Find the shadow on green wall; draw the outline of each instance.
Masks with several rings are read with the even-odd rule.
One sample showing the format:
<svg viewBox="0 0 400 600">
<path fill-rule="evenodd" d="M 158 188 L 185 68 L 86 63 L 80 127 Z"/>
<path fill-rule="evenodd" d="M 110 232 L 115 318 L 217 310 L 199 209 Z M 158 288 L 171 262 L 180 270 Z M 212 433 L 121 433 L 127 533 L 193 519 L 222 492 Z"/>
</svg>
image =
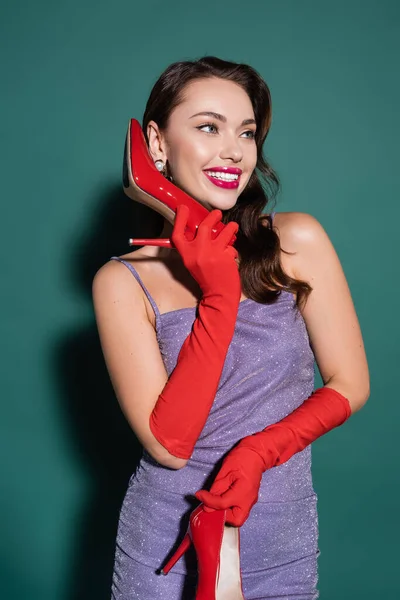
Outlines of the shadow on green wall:
<svg viewBox="0 0 400 600">
<path fill-rule="evenodd" d="M 121 412 L 110 382 L 101 349 L 94 318 L 93 321 L 74 330 L 55 341 L 52 356 L 54 360 L 53 367 L 62 403 L 61 409 L 77 462 L 87 474 L 89 492 L 76 520 L 76 530 L 73 537 L 76 541 L 72 552 L 73 562 L 69 576 L 70 589 L 64 597 L 72 600 L 109 599 L 118 516 L 129 478 L 135 470 L 141 455 L 141 447 Z M 163 220 L 150 209 L 133 202 L 115 184 L 98 200 L 99 209 L 79 241 L 73 241 L 69 251 L 70 263 L 70 287 L 91 302 L 91 284 L 96 271 L 113 255 L 120 255 L 133 251 L 127 244 L 129 237 L 160 235 Z"/>
</svg>

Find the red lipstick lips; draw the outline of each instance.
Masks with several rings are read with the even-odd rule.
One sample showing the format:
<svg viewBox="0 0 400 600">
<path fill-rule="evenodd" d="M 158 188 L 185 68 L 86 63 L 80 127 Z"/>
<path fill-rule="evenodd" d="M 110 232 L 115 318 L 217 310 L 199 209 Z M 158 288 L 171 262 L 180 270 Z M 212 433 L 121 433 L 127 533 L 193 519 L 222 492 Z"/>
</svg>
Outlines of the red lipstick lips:
<svg viewBox="0 0 400 600">
<path fill-rule="evenodd" d="M 237 189 L 239 185 L 240 176 L 242 172 L 241 168 L 233 167 L 215 167 L 204 170 L 204 174 L 215 186 L 226 189 Z M 223 179 L 219 179 L 208 174 L 206 171 L 213 172 L 218 172 L 227 173 L 231 174 L 238 175 L 237 179 L 229 181 Z"/>
</svg>

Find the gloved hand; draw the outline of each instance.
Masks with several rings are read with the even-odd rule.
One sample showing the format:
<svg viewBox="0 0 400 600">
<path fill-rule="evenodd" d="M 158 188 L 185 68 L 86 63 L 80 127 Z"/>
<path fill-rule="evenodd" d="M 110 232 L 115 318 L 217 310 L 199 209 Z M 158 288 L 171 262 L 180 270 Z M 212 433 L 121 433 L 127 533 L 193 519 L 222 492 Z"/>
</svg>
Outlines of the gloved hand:
<svg viewBox="0 0 400 600">
<path fill-rule="evenodd" d="M 194 495 L 210 509 L 227 509 L 226 522 L 237 527 L 244 524 L 252 508 L 257 501 L 263 472 L 275 466 L 281 465 L 318 438 L 332 429 L 344 423 L 350 416 L 352 412 L 349 402 L 343 395 L 331 388 L 325 387 L 316 390 L 296 409 L 282 420 L 269 426 L 262 431 L 244 438 L 228 453 L 216 478 L 209 491 L 199 490 Z"/>
<path fill-rule="evenodd" d="M 197 499 L 204 503 L 204 511 L 223 509 L 227 509 L 226 523 L 239 527 L 247 520 L 251 509 L 257 501 L 263 472 L 263 460 L 256 452 L 247 448 L 239 442 L 227 455 L 209 491 L 200 490 L 195 493 Z M 242 439 L 244 445 L 247 438 Z"/>
<path fill-rule="evenodd" d="M 234 333 L 241 292 L 241 284 L 238 266 L 235 260 L 238 255 L 237 251 L 229 242 L 238 229 L 238 223 L 229 222 L 214 240 L 210 231 L 222 217 L 222 212 L 218 209 L 212 210 L 199 225 L 195 238 L 189 242 L 186 238 L 184 232 L 189 211 L 186 205 L 178 205 L 171 239 L 181 256 L 185 266 L 200 286 L 203 295 L 198 307 L 198 315 L 194 322 L 191 332 L 185 340 L 178 355 L 177 363 L 158 399 L 150 416 L 150 429 L 158 441 L 174 456 L 188 460 L 206 421 L 217 391 L 228 348 Z"/>
</svg>

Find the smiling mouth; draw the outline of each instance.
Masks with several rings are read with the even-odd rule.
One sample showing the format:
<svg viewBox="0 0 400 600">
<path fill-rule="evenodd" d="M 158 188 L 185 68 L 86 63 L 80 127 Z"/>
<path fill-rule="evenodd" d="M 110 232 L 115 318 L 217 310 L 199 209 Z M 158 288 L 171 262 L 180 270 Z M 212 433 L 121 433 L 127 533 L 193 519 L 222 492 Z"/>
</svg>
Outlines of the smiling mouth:
<svg viewBox="0 0 400 600">
<path fill-rule="evenodd" d="M 225 181 L 235 181 L 239 179 L 239 175 L 231 173 L 214 171 L 209 171 L 205 170 L 204 173 L 211 177 Z"/>
<path fill-rule="evenodd" d="M 215 185 L 220 188 L 229 189 L 236 189 L 239 187 L 240 175 L 236 174 L 223 172 L 213 171 L 209 171 L 205 170 L 203 172 L 208 179 Z"/>
</svg>

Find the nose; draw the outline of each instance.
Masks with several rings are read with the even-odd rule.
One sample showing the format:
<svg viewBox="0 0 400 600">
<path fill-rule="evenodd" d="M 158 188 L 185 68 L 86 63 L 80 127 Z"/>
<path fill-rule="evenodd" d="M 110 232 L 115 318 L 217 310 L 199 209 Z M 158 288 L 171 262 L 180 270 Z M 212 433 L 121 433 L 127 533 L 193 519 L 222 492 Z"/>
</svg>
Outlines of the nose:
<svg viewBox="0 0 400 600">
<path fill-rule="evenodd" d="M 240 162 L 243 157 L 243 151 L 238 139 L 235 135 L 229 135 L 224 138 L 224 142 L 221 148 L 220 153 L 220 157 L 225 160 L 230 158 L 234 162 Z"/>
</svg>

